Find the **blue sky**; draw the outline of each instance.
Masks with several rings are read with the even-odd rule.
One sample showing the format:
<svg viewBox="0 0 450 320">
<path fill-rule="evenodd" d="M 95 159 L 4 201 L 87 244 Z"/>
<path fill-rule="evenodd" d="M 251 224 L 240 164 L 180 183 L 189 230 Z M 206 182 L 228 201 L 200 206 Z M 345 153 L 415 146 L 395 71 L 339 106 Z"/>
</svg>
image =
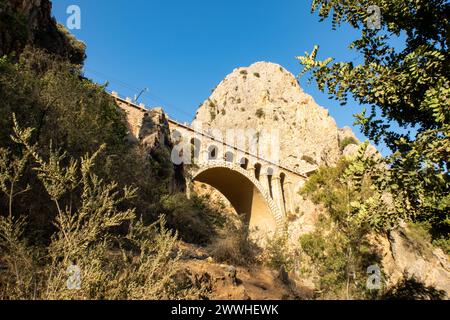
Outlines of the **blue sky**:
<svg viewBox="0 0 450 320">
<path fill-rule="evenodd" d="M 348 49 L 348 45 L 358 35 L 350 27 L 344 27 L 333 32 L 329 21 L 319 22 L 319 18 L 310 12 L 310 1 L 298 0 L 230 0 L 224 1 L 202 0 L 174 0 L 170 1 L 142 0 L 53 0 L 53 13 L 58 21 L 65 24 L 68 17 L 66 10 L 69 5 L 78 5 L 81 9 L 81 30 L 71 30 L 75 36 L 87 44 L 87 57 L 84 74 L 98 83 L 110 82 L 109 89 L 117 91 L 124 96 L 133 96 L 146 86 L 150 90 L 140 100 L 148 106 L 162 106 L 170 116 L 180 121 L 191 122 L 198 107 L 210 94 L 212 89 L 229 73 L 236 67 L 247 66 L 257 61 L 277 62 L 296 75 L 302 70 L 295 57 L 311 51 L 315 44 L 320 45 L 319 58 L 334 57 L 338 60 L 357 62 L 361 55 Z M 352 115 L 362 109 L 355 104 L 343 107 L 316 89 L 315 83 L 308 84 L 307 79 L 302 79 L 301 84 L 305 92 L 311 94 L 319 104 L 327 108 L 340 127 L 347 125 L 352 126 L 354 120 Z M 356 127 L 355 132 L 360 139 L 365 140 Z"/>
</svg>

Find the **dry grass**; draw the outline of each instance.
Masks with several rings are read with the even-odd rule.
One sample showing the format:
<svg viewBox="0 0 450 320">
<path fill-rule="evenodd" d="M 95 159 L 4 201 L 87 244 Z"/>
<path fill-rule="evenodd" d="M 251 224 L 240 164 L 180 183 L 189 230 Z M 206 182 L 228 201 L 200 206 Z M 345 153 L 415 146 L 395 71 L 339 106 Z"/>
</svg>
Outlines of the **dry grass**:
<svg viewBox="0 0 450 320">
<path fill-rule="evenodd" d="M 244 226 L 240 228 L 228 228 L 223 234 L 216 238 L 208 248 L 209 253 L 216 261 L 239 266 L 248 266 L 255 263 L 257 260 L 257 256 L 260 250 L 257 245 L 248 239 L 248 232 Z"/>
</svg>

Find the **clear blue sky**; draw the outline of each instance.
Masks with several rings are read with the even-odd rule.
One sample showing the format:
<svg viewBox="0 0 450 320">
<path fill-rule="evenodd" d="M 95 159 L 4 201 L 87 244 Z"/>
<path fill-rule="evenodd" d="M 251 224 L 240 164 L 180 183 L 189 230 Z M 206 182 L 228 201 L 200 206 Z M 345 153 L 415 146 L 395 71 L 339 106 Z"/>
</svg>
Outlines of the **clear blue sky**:
<svg viewBox="0 0 450 320">
<path fill-rule="evenodd" d="M 319 18 L 310 12 L 310 1 L 300 0 L 174 0 L 170 1 L 164 0 L 58 0 L 53 2 L 53 13 L 58 21 L 65 24 L 68 16 L 66 10 L 69 5 L 75 4 L 81 8 L 82 30 L 72 30 L 73 35 L 87 44 L 86 76 L 99 83 L 110 82 L 109 89 L 117 91 L 124 96 L 133 96 L 146 86 L 151 90 L 140 99 L 148 106 L 162 106 L 170 116 L 180 121 L 190 122 L 193 118 L 197 108 L 210 94 L 212 89 L 229 73 L 236 67 L 247 66 L 257 61 L 277 62 L 296 75 L 302 70 L 295 57 L 311 51 L 315 43 L 320 45 L 319 58 L 334 57 L 338 60 L 358 61 L 359 54 L 348 49 L 348 45 L 357 35 L 351 28 L 345 27 L 333 32 L 329 21 L 319 22 Z M 340 127 L 353 124 L 353 114 L 361 110 L 356 104 L 343 107 L 317 90 L 314 83 L 308 84 L 305 78 L 300 82 L 305 91 L 313 96 L 319 104 L 327 108 Z M 360 139 L 365 140 L 356 127 L 355 132 Z"/>
</svg>

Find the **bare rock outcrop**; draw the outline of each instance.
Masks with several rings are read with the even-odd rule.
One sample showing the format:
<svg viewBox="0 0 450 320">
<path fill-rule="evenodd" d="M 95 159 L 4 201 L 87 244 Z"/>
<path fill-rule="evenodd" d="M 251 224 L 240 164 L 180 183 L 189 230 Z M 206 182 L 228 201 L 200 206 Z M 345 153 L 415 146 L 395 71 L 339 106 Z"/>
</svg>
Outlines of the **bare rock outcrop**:
<svg viewBox="0 0 450 320">
<path fill-rule="evenodd" d="M 305 93 L 299 85 L 295 76 L 279 65 L 268 62 L 258 62 L 248 67 L 236 69 L 223 80 L 214 90 L 212 95 L 199 107 L 193 124 L 202 123 L 203 128 L 236 129 L 248 129 L 263 130 L 273 128 L 279 129 L 280 138 L 280 159 L 286 164 L 293 168 L 307 171 L 319 165 L 334 165 L 342 154 L 339 146 L 339 142 L 342 135 L 335 122 L 326 109 L 318 105 L 311 96 Z"/>
<path fill-rule="evenodd" d="M 85 58 L 85 45 L 73 36 L 61 25 L 56 22 L 51 13 L 52 3 L 48 0 L 4 0 L 0 2 L 0 56 L 12 54 L 20 54 L 27 45 L 44 49 L 53 54 L 58 55 L 69 60 L 75 64 L 82 64 Z"/>
<path fill-rule="evenodd" d="M 395 283 L 401 280 L 403 276 L 413 277 L 428 286 L 432 286 L 439 290 L 444 290 L 450 297 L 450 264 L 448 260 L 448 256 L 444 254 L 442 250 L 438 248 L 434 248 L 428 243 L 419 243 L 415 241 L 408 234 L 408 228 L 401 228 L 401 229 L 390 233 L 388 239 L 389 243 L 389 247 L 384 249 L 386 253 L 383 260 L 383 267 L 388 275 L 391 283 Z"/>
</svg>

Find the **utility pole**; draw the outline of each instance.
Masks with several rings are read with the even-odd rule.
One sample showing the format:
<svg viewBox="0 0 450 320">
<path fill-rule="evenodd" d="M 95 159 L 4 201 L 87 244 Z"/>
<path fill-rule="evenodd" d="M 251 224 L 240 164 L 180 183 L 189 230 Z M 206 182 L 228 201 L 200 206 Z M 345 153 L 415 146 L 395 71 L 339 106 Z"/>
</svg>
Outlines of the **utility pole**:
<svg viewBox="0 0 450 320">
<path fill-rule="evenodd" d="M 148 88 L 143 88 L 145 89 L 142 89 L 140 93 L 137 95 L 135 95 L 134 100 L 134 101 L 132 102 L 137 103 L 138 100 L 142 95 L 143 94 L 146 92 L 150 91 L 149 90 Z"/>
</svg>

